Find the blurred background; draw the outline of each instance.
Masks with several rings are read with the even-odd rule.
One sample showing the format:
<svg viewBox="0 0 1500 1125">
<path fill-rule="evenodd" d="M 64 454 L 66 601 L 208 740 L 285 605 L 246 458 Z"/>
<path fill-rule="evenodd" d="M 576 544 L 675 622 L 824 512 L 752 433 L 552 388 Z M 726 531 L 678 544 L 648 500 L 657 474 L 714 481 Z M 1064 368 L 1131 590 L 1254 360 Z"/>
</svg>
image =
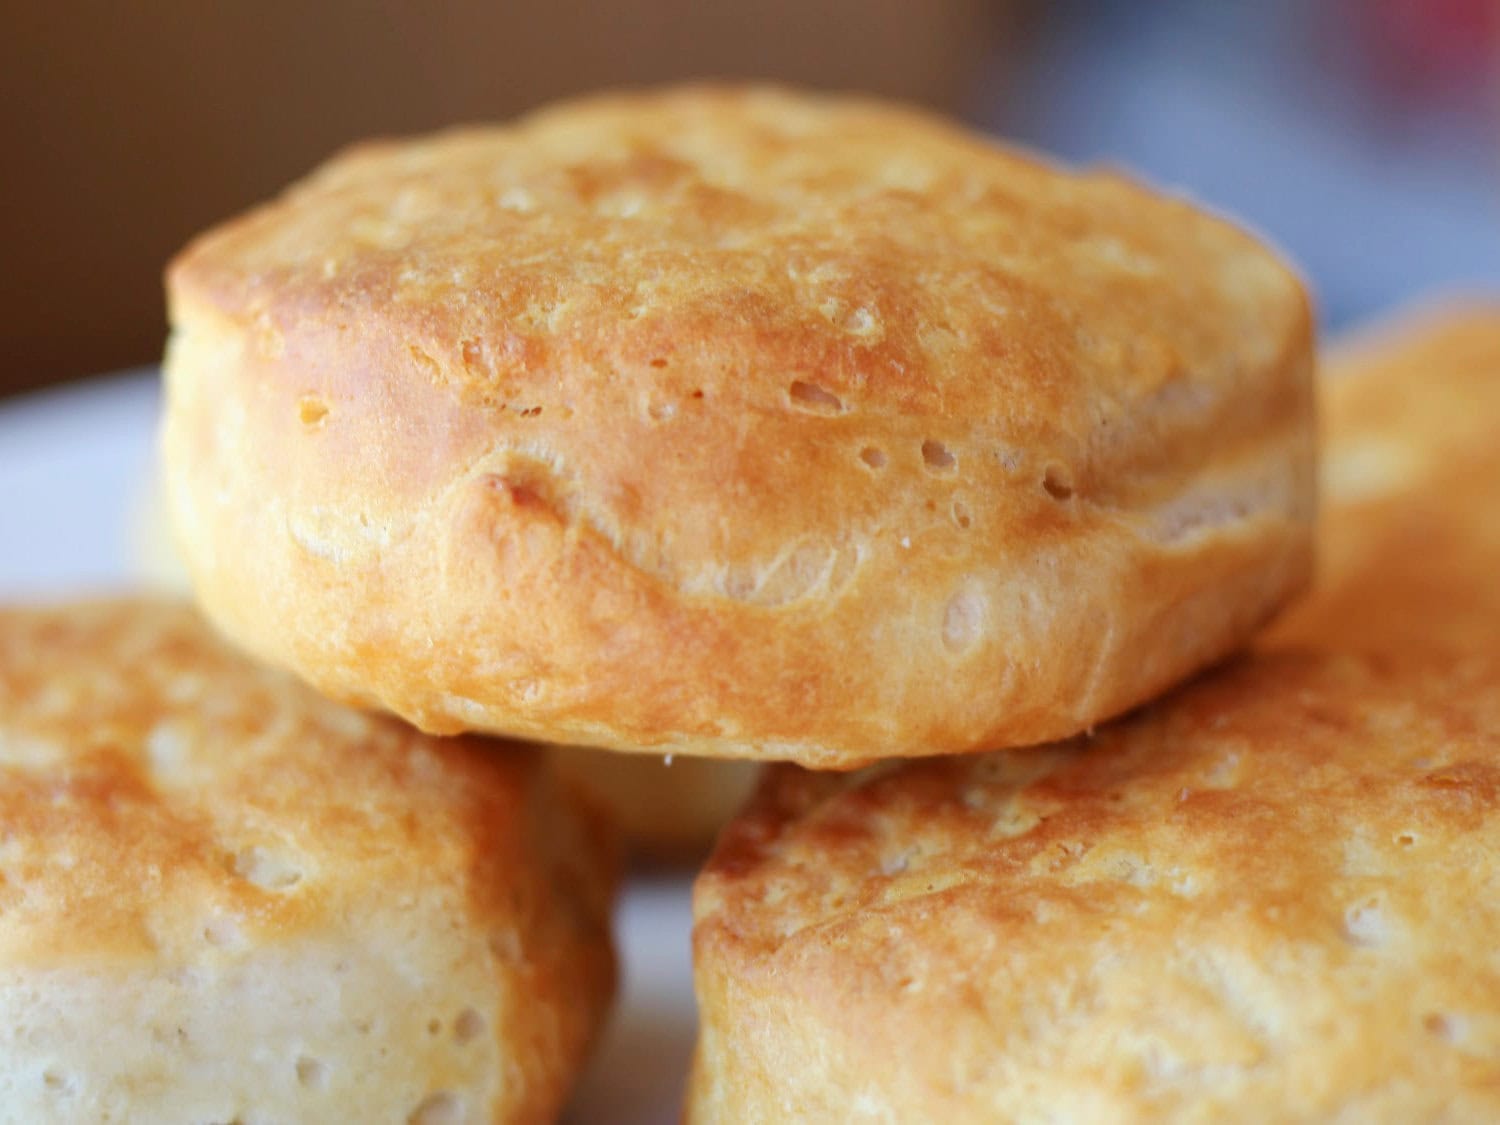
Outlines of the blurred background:
<svg viewBox="0 0 1500 1125">
<path fill-rule="evenodd" d="M 552 98 L 597 87 L 695 77 L 762 77 L 911 98 L 1071 160 L 1119 163 L 1240 217 L 1300 261 L 1317 291 L 1325 326 L 1336 329 L 1433 288 L 1500 288 L 1500 0 L 792 0 L 621 0 L 615 3 L 326 0 L 311 4 L 155 0 L 132 4 L 0 0 L 5 35 L 0 40 L 0 394 L 156 360 L 164 333 L 159 277 L 163 263 L 193 232 L 270 194 L 345 142 L 371 134 L 416 132 L 451 122 L 503 117 Z"/>
</svg>

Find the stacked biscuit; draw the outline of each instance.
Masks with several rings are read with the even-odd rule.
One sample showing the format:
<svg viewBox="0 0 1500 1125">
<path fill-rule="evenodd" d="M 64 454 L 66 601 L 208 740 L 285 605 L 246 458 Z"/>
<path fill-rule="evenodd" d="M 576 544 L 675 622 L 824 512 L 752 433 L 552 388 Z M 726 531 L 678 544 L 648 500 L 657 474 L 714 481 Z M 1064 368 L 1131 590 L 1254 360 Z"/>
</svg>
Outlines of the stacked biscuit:
<svg viewBox="0 0 1500 1125">
<path fill-rule="evenodd" d="M 634 812 L 637 837 L 684 840 L 708 821 L 690 787 L 663 799 L 664 770 L 605 769 L 632 753 L 776 763 L 723 835 L 695 890 L 695 974 L 703 1024 L 686 1107 L 689 1120 L 1483 1119 L 1500 1111 L 1500 987 L 1484 935 L 1500 916 L 1493 863 L 1500 776 L 1489 489 L 1500 484 L 1500 329 L 1482 316 L 1356 352 L 1333 382 L 1321 589 L 1245 655 L 1178 687 L 1241 649 L 1310 580 L 1316 504 L 1312 331 L 1301 285 L 1268 251 L 1227 223 L 1112 174 L 1068 174 L 891 106 L 762 90 L 693 89 L 569 104 L 508 126 L 354 149 L 267 205 L 196 240 L 173 265 L 164 444 L 171 514 L 197 599 L 227 640 L 312 688 L 232 654 L 184 610 L 132 604 L 11 614 L 0 631 L 6 799 L 34 812 L 17 832 L 22 909 L 8 910 L 17 1094 L 36 1116 L 183 1119 L 538 1120 L 555 1114 L 609 993 L 610 847 L 585 787 Z M 103 1006 L 126 1013 L 127 1029 L 80 1033 Z M 69 858 L 43 872 L 37 842 L 61 838 Z M 559 744 L 548 760 L 499 736 Z"/>
<path fill-rule="evenodd" d="M 1500 983 L 1488 937 L 1500 928 L 1500 633 L 1500 442 L 1500 308 L 1451 312 L 1369 340 L 1329 365 L 1321 585 L 1249 655 L 1094 735 L 1027 752 L 989 753 L 834 776 L 780 768 L 725 835 L 696 892 L 696 977 L 704 1024 L 690 1099 L 693 1119 L 1488 1121 L 1500 1114 Z"/>
</svg>

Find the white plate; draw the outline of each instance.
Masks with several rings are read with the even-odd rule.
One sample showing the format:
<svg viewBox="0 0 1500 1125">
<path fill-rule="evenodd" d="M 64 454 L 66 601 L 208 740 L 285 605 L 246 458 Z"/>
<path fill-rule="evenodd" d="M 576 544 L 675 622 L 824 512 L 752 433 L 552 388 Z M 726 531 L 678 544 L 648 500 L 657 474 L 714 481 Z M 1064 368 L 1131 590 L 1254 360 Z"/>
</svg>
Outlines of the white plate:
<svg viewBox="0 0 1500 1125">
<path fill-rule="evenodd" d="M 130 588 L 135 572 L 130 537 L 134 514 L 149 476 L 158 396 L 154 371 L 139 371 L 31 396 L 0 406 L 0 599 L 8 601 Z M 625 891 L 617 925 L 622 955 L 623 986 L 614 1017 L 565 1120 L 643 1125 L 676 1121 L 695 1028 L 690 972 L 688 878 L 634 877 Z"/>
</svg>

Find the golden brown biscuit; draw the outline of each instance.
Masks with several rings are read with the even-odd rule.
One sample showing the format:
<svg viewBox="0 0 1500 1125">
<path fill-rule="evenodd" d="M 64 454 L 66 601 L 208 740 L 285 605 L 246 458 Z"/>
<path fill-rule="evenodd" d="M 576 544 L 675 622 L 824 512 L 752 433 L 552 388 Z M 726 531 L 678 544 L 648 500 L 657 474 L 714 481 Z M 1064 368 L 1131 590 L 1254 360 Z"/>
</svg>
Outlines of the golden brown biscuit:
<svg viewBox="0 0 1500 1125">
<path fill-rule="evenodd" d="M 1500 1113 L 1500 980 L 1482 936 L 1500 927 L 1493 875 L 1500 862 L 1500 538 L 1489 514 L 1500 491 L 1500 454 L 1490 437 L 1500 416 L 1500 317 L 1477 307 L 1427 318 L 1346 350 L 1330 367 L 1323 581 L 1259 654 L 1097 736 L 1035 751 L 902 766 L 836 779 L 784 769 L 769 778 L 751 811 L 731 826 L 697 890 L 696 961 L 704 1028 L 689 1108 L 695 1121 L 815 1118 L 844 1104 L 867 1120 L 1490 1120 Z"/>
<path fill-rule="evenodd" d="M 635 854 L 649 862 L 676 865 L 700 862 L 722 826 L 752 792 L 758 769 L 756 763 L 677 757 L 665 766 L 662 759 L 646 755 L 627 755 L 562 745 L 547 749 L 558 771 L 588 792 L 591 798 L 623 832 Z M 159 479 L 153 476 L 142 490 L 130 528 L 133 567 L 142 582 L 153 589 L 186 594 L 189 581 L 170 536 Z"/>
<path fill-rule="evenodd" d="M 1332 642 L 1357 647 L 1444 652 L 1491 644 L 1500 633 L 1500 304 L 1470 304 L 1410 314 L 1350 341 L 1334 355 L 1324 382 L 1323 520 L 1319 532 L 1319 573 L 1314 596 L 1301 603 L 1269 634 L 1272 641 Z"/>
<path fill-rule="evenodd" d="M 259 669 L 225 648 L 190 611 L 167 603 L 125 602 L 0 612 L 0 1100 L 8 1121 L 543 1121 L 555 1118 L 613 989 L 608 921 L 614 866 L 612 841 L 531 749 L 466 739 L 443 741 L 327 703 L 284 675 Z"/>
<path fill-rule="evenodd" d="M 1046 748 L 881 766 L 842 776 L 773 766 L 752 810 L 730 825 L 695 892 L 695 968 L 702 1027 L 687 1115 L 692 1122 L 869 1121 L 1489 1121 L 1500 1119 L 1500 978 L 1491 938 L 1500 931 L 1500 667 L 1490 655 L 1462 659 L 1316 654 L 1304 649 L 1248 658 L 1098 734 Z"/>
<path fill-rule="evenodd" d="M 958 751 L 1065 736 L 1140 702 L 1239 644 L 1309 576 L 1313 485 L 1310 322 L 1303 288 L 1279 261 L 1238 229 L 1110 173 L 1068 174 L 913 112 L 871 102 L 772 91 L 698 88 L 573 102 L 509 125 L 355 148 L 268 204 L 199 238 L 171 266 L 165 451 L 172 511 L 199 599 L 234 639 L 345 701 L 385 706 L 432 731 L 488 730 L 598 746 L 847 765 L 897 753 Z"/>
</svg>

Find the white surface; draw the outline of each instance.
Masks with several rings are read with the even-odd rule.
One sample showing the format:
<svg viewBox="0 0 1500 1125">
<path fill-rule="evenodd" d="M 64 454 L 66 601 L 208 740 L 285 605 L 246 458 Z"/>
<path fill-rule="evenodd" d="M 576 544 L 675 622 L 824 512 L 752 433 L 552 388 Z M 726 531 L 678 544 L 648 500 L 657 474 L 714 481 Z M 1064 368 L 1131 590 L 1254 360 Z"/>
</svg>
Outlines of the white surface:
<svg viewBox="0 0 1500 1125">
<path fill-rule="evenodd" d="M 135 372 L 0 405 L 0 599 L 54 598 L 80 592 L 125 589 L 135 584 L 131 537 L 134 514 L 144 495 L 152 458 L 157 389 L 153 372 Z M 654 1125 L 677 1121 L 695 1026 L 690 974 L 688 879 L 684 877 L 635 877 L 627 888 L 617 919 L 624 983 L 611 1024 L 565 1120 L 574 1123 L 608 1122 L 612 1125 Z"/>
</svg>

